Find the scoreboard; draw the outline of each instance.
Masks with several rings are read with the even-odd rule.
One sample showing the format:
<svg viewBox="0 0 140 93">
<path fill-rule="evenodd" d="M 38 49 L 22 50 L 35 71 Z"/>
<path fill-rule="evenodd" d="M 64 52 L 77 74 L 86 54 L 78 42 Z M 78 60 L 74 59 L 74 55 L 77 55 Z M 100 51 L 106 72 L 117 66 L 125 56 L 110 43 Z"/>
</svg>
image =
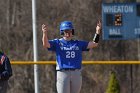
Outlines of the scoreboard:
<svg viewBox="0 0 140 93">
<path fill-rule="evenodd" d="M 103 39 L 106 40 L 120 40 L 135 39 L 140 38 L 140 3 L 103 3 L 102 6 L 102 27 Z"/>
</svg>

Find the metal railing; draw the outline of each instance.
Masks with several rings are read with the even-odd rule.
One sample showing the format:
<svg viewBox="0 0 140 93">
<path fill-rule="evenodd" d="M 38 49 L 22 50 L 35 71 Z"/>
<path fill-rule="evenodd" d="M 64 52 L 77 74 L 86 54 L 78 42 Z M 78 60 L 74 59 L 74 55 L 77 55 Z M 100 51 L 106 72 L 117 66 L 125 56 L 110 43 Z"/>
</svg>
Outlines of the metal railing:
<svg viewBox="0 0 140 93">
<path fill-rule="evenodd" d="M 86 65 L 97 64 L 112 64 L 116 65 L 125 64 L 140 64 L 140 61 L 82 61 L 82 64 Z M 56 61 L 36 61 L 38 62 L 30 61 L 11 61 L 11 64 L 14 65 L 31 65 L 35 64 L 42 65 L 55 65 L 56 63 Z"/>
</svg>

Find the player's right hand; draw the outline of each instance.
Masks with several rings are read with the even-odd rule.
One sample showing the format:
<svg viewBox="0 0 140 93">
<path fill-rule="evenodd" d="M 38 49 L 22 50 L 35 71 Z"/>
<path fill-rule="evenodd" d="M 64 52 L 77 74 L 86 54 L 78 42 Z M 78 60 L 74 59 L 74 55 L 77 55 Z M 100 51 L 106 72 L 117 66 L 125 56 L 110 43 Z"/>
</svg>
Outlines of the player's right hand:
<svg viewBox="0 0 140 93">
<path fill-rule="evenodd" d="M 49 30 L 48 29 L 46 25 L 44 23 L 42 26 L 42 32 L 45 33 Z"/>
</svg>

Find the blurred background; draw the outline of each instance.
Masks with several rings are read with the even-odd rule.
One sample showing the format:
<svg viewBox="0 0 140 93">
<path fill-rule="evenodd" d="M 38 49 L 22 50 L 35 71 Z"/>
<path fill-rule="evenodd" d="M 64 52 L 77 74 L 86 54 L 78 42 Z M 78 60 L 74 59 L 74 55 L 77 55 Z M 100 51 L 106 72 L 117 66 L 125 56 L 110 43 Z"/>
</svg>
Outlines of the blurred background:
<svg viewBox="0 0 140 93">
<path fill-rule="evenodd" d="M 95 28 L 98 20 L 101 19 L 101 12 L 102 10 L 101 5 L 104 0 L 36 0 L 37 24 L 37 35 L 38 39 L 37 43 L 38 47 L 38 61 L 50 61 L 55 60 L 55 53 L 46 51 L 48 49 L 44 49 L 42 45 L 42 39 L 41 24 L 47 24 L 49 29 L 48 34 L 49 39 L 60 38 L 59 29 L 59 25 L 61 21 L 68 20 L 73 21 L 75 29 L 75 34 L 74 38 L 77 39 L 89 41 L 93 38 L 95 32 Z M 11 61 L 33 61 L 33 43 L 32 20 L 32 0 L 1 0 L 0 7 L 0 50 L 4 52 L 9 57 Z M 114 71 L 118 80 L 120 87 L 120 93 L 139 93 L 140 89 L 140 65 L 83 65 L 83 69 L 82 73 L 83 77 L 83 83 L 81 93 L 103 93 L 107 90 L 108 84 L 110 77 L 111 72 Z M 101 35 L 99 47 L 84 53 L 83 54 L 83 60 L 92 61 L 98 61 L 96 60 L 105 61 L 122 61 L 120 60 L 127 61 L 136 61 L 140 60 L 140 54 L 139 50 L 140 42 L 139 40 L 106 40 L 108 41 L 103 40 Z M 12 65 L 13 71 L 13 75 L 9 81 L 9 88 L 8 93 L 34 93 L 34 72 L 33 74 L 34 69 L 33 65 Z M 40 93 L 56 93 L 55 80 L 55 76 L 56 74 L 55 69 L 55 65 L 39 65 L 39 85 Z M 136 2 L 136 0 L 106 0 L 106 2 Z"/>
</svg>

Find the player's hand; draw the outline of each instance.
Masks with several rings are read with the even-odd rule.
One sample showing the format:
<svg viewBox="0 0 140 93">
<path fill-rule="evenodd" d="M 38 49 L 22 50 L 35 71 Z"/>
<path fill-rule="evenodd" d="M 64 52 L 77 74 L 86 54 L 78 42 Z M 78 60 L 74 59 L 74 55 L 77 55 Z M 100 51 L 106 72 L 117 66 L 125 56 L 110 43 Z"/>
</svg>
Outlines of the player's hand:
<svg viewBox="0 0 140 93">
<path fill-rule="evenodd" d="M 96 33 L 99 34 L 100 34 L 101 28 L 101 21 L 99 20 L 96 27 Z"/>
<path fill-rule="evenodd" d="M 48 29 L 46 25 L 44 23 L 42 26 L 42 32 L 45 33 L 49 30 Z"/>
</svg>

